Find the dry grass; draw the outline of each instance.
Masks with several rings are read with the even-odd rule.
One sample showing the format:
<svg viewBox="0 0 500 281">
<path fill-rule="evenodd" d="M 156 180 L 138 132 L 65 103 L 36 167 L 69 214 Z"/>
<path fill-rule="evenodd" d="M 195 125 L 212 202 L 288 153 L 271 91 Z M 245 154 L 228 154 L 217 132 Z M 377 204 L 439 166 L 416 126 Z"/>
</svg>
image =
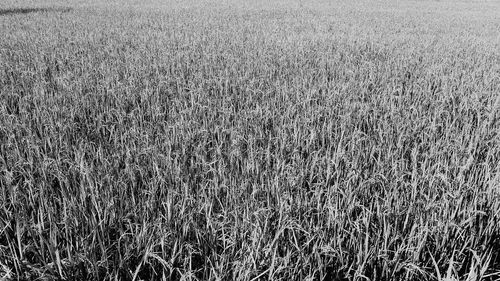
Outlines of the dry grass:
<svg viewBox="0 0 500 281">
<path fill-rule="evenodd" d="M 494 2 L 374 1 L 369 2 L 231 1 L 85 1 L 1 3 L 0 10 L 36 9 L 28 13 L 0 13 L 0 278 L 30 279 L 141 280 L 496 280 L 500 269 L 500 5 Z"/>
</svg>

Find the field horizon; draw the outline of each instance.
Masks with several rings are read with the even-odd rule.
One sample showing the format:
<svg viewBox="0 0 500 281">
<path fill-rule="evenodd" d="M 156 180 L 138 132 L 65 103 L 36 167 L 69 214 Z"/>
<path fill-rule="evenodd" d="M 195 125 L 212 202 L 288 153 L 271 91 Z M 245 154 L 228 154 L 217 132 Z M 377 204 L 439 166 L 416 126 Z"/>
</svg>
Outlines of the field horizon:
<svg viewBox="0 0 500 281">
<path fill-rule="evenodd" d="M 282 1 L 195 1 L 123 0 L 19 1 L 9 0 L 0 2 L 0 280 L 431 280 L 446 281 L 500 280 L 500 3 L 496 1 Z"/>
</svg>

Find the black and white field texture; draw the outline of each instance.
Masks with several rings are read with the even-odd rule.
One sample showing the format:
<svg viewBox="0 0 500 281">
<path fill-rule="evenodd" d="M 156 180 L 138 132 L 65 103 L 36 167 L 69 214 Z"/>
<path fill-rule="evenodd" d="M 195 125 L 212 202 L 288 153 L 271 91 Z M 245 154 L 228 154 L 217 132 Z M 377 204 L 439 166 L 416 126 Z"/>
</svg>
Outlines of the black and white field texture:
<svg viewBox="0 0 500 281">
<path fill-rule="evenodd" d="M 500 279 L 500 1 L 319 0 L 185 0 L 68 0 L 23 1 L 3 0 L 0 4 L 0 280 L 405 280 L 471 281 Z"/>
</svg>

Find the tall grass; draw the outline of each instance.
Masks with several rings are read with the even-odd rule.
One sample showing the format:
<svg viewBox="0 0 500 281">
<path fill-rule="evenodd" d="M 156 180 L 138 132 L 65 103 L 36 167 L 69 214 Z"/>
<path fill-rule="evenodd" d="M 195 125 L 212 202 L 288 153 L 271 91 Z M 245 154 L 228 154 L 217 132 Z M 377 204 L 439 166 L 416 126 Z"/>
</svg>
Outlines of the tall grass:
<svg viewBox="0 0 500 281">
<path fill-rule="evenodd" d="M 447 2 L 262 2 L 242 3 L 218 1 L 164 3 L 149 1 L 65 3 L 74 9 L 61 11 L 57 2 L 44 4 L 56 8 L 21 14 L 5 13 L 0 19 L 0 278 L 107 280 L 483 280 L 500 278 L 500 12 L 495 2 L 475 4 Z M 10 2 L 0 9 L 12 9 Z"/>
</svg>

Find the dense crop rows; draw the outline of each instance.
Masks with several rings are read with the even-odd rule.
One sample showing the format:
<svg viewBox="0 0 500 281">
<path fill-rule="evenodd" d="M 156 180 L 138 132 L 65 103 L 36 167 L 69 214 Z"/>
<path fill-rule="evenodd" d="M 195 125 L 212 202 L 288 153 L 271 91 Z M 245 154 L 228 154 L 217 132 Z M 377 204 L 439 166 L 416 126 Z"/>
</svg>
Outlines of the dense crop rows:
<svg viewBox="0 0 500 281">
<path fill-rule="evenodd" d="M 0 114 L 0 277 L 89 279 L 240 280 L 428 280 L 479 280 L 480 276 L 495 279 L 500 270 L 500 6 L 494 3 L 436 2 L 283 2 L 241 3 L 217 1 L 165 3 L 151 1 L 101 2 L 89 1 L 61 6 L 54 2 L 23 9 L 20 4 L 0 4 Z"/>
</svg>

